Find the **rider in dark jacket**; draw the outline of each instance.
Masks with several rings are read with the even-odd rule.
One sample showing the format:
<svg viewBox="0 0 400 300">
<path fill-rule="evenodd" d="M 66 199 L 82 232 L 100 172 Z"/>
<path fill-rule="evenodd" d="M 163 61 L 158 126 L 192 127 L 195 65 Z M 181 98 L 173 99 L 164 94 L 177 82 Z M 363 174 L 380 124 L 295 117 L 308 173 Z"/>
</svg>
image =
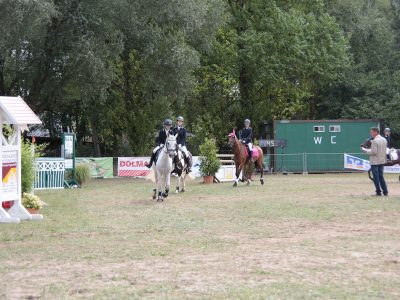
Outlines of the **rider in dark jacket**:
<svg viewBox="0 0 400 300">
<path fill-rule="evenodd" d="M 387 143 L 387 159 L 390 160 L 391 160 L 390 152 L 391 146 L 391 129 L 389 128 L 385 128 L 384 131 L 384 138 L 386 139 Z"/>
<path fill-rule="evenodd" d="M 391 129 L 389 128 L 385 128 L 384 133 L 384 137 L 387 141 L 387 148 L 389 148 L 390 150 L 391 146 Z"/>
<path fill-rule="evenodd" d="M 239 132 L 239 138 L 243 144 L 246 144 L 249 150 L 249 160 L 253 159 L 252 158 L 252 151 L 253 147 L 252 140 L 252 129 L 250 126 L 250 120 L 248 119 L 246 119 L 244 123 L 245 123 L 245 127 Z"/>
<path fill-rule="evenodd" d="M 156 139 L 156 145 L 158 145 L 154 149 L 152 153 L 151 158 L 149 163 L 145 163 L 148 168 L 151 168 L 153 163 L 156 158 L 158 151 L 165 145 L 168 135 L 172 135 L 174 134 L 172 128 L 171 130 L 172 124 L 172 120 L 168 119 L 166 119 L 163 124 L 163 129 L 160 130 L 158 135 Z"/>
<path fill-rule="evenodd" d="M 181 115 L 176 118 L 176 126 L 174 129 L 174 135 L 178 134 L 177 139 L 178 149 L 181 150 L 184 155 L 184 157 L 187 167 L 187 172 L 191 172 L 192 163 L 192 159 L 191 156 L 186 147 L 186 142 L 187 132 L 185 128 L 183 127 L 184 119 Z"/>
</svg>

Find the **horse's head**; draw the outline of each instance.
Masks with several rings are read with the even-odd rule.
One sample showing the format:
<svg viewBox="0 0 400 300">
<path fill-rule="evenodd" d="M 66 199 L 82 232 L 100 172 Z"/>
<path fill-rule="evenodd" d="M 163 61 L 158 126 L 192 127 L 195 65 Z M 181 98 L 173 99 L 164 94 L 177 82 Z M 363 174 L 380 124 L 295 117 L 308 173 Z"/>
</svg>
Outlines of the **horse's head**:
<svg viewBox="0 0 400 300">
<path fill-rule="evenodd" d="M 371 140 L 369 139 L 365 140 L 361 145 L 363 147 L 368 149 L 371 148 Z"/>
<path fill-rule="evenodd" d="M 168 135 L 166 142 L 165 148 L 167 153 L 168 153 L 169 157 L 172 158 L 176 156 L 177 145 L 177 141 L 176 141 L 178 134 L 174 135 Z"/>
<path fill-rule="evenodd" d="M 235 129 L 232 129 L 234 130 L 230 133 L 228 135 L 229 140 L 228 144 L 230 147 L 234 147 L 233 146 L 235 143 L 237 138 L 236 135 Z"/>
</svg>

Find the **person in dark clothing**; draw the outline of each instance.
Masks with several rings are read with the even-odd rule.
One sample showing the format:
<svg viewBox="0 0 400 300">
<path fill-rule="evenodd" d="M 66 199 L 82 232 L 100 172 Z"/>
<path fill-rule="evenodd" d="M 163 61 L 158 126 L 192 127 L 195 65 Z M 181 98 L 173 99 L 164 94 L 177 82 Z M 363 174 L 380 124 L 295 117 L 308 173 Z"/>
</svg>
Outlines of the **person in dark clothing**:
<svg viewBox="0 0 400 300">
<path fill-rule="evenodd" d="M 384 133 L 384 138 L 386 139 L 387 143 L 387 148 L 389 148 L 390 150 L 391 146 L 391 129 L 389 128 L 385 128 Z"/>
<path fill-rule="evenodd" d="M 184 158 L 187 165 L 187 170 L 190 174 L 191 170 L 192 164 L 192 159 L 190 154 L 187 149 L 186 144 L 187 130 L 183 127 L 184 123 L 184 119 L 181 115 L 176 118 L 176 126 L 173 131 L 175 135 L 178 134 L 177 139 L 178 149 L 181 150 L 184 155 Z"/>
<path fill-rule="evenodd" d="M 154 149 L 152 153 L 151 158 L 149 163 L 145 163 L 148 168 L 151 168 L 153 163 L 155 160 L 160 149 L 165 145 L 168 135 L 173 135 L 174 133 L 172 129 L 171 130 L 172 124 L 172 120 L 168 119 L 166 119 L 163 123 L 163 129 L 160 130 L 158 135 L 156 139 L 156 145 L 157 145 Z"/>
<path fill-rule="evenodd" d="M 384 131 L 384 136 L 382 136 L 386 139 L 387 143 L 387 147 L 386 152 L 388 161 L 389 160 L 391 160 L 390 154 L 391 144 L 391 129 L 389 128 L 385 128 Z"/>
<path fill-rule="evenodd" d="M 239 138 L 243 144 L 246 144 L 249 150 L 249 160 L 252 160 L 252 152 L 253 148 L 252 139 L 252 129 L 250 126 L 250 120 L 248 119 L 246 119 L 244 123 L 245 125 L 245 126 L 239 133 Z"/>
</svg>

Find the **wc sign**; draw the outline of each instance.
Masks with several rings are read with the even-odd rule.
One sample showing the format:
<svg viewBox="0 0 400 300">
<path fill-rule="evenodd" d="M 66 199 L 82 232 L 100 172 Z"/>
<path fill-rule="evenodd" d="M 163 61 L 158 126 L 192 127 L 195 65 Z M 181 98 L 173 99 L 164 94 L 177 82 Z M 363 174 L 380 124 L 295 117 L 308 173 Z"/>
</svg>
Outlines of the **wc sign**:
<svg viewBox="0 0 400 300">
<path fill-rule="evenodd" d="M 317 137 L 314 137 L 314 143 L 317 145 L 321 145 L 323 141 L 323 137 L 321 136 Z M 331 144 L 335 144 L 337 143 L 336 140 L 337 137 L 335 136 L 331 136 L 330 138 L 330 142 Z"/>
</svg>

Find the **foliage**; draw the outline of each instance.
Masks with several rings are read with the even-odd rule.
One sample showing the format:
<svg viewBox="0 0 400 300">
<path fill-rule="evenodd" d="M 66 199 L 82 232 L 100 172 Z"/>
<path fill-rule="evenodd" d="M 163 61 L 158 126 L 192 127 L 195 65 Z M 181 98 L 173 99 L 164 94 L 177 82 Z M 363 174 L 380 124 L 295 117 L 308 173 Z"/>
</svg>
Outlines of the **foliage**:
<svg viewBox="0 0 400 300">
<path fill-rule="evenodd" d="M 35 159 L 41 156 L 42 151 L 44 150 L 47 145 L 43 144 L 39 146 L 34 144 L 27 140 L 22 140 L 21 143 L 21 188 L 23 193 L 27 193 L 31 191 L 33 187 L 35 172 Z M 34 151 L 35 152 L 31 151 L 33 146 Z"/>
<path fill-rule="evenodd" d="M 385 124 L 400 132 L 400 122 L 397 116 L 400 105 L 399 61 L 400 55 L 400 0 L 324 0 L 294 1 L 235 0 L 173 1 L 149 0 L 82 1 L 76 0 L 1 0 L 0 5 L 0 95 L 21 95 L 43 119 L 53 138 L 69 127 L 77 133 L 79 153 L 92 156 L 144 155 L 149 153 L 154 144 L 155 135 L 166 117 L 184 114 L 188 130 L 195 134 L 188 145 L 195 154 L 207 136 L 215 138 L 218 148 L 224 148 L 227 132 L 241 125 L 244 118 L 252 119 L 255 136 L 260 137 L 259 126 L 277 119 L 340 118 L 384 118 Z"/>
<path fill-rule="evenodd" d="M 35 195 L 28 193 L 23 193 L 22 198 L 22 205 L 26 208 L 34 209 L 38 209 L 38 210 L 42 208 L 42 202 L 41 202 L 39 197 Z"/>
<path fill-rule="evenodd" d="M 91 177 L 90 168 L 88 164 L 78 164 L 75 169 L 76 175 L 76 179 L 79 184 L 80 185 L 82 186 L 83 185 L 89 181 L 90 181 Z"/>
<path fill-rule="evenodd" d="M 348 37 L 352 61 L 352 65 L 345 73 L 344 77 L 330 85 L 325 91 L 323 100 L 319 109 L 319 116 L 323 118 L 379 118 L 384 120 L 384 125 L 392 127 L 396 133 L 400 130 L 400 123 L 398 117 L 398 113 L 400 102 L 399 94 L 400 88 L 399 80 L 400 76 L 399 67 L 400 50 L 399 45 L 399 25 L 398 5 L 399 1 L 395 0 L 389 1 L 368 1 L 360 0 L 350 1 L 337 0 L 329 2 L 328 9 L 331 14 L 335 16 Z"/>
<path fill-rule="evenodd" d="M 200 147 L 200 173 L 204 176 L 208 176 L 215 175 L 218 171 L 221 165 L 221 164 L 217 156 L 217 148 L 215 140 L 211 138 L 205 138 L 204 142 Z"/>
</svg>

